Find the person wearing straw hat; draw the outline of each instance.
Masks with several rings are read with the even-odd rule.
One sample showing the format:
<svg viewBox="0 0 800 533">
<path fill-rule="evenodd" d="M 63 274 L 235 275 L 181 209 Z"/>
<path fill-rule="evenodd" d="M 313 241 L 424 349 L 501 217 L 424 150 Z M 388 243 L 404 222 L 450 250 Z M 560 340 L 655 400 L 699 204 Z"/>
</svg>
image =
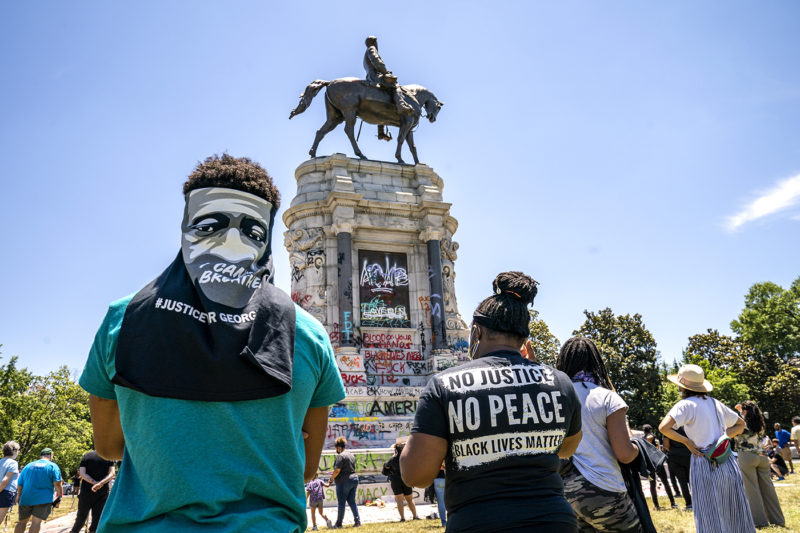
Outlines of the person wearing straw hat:
<svg viewBox="0 0 800 533">
<path fill-rule="evenodd" d="M 697 533 L 754 533 L 755 529 L 748 502 L 744 490 L 741 472 L 736 457 L 731 454 L 727 459 L 713 462 L 705 454 L 714 449 L 723 436 L 733 437 L 744 431 L 745 423 L 734 411 L 709 396 L 714 386 L 705 378 L 703 369 L 698 365 L 688 364 L 682 366 L 677 374 L 667 376 L 668 380 L 676 384 L 680 388 L 682 399 L 673 406 L 658 426 L 663 436 L 686 445 L 692 453 L 690 479 L 693 495 L 694 516 Z M 682 435 L 675 430 L 683 426 L 686 436 Z"/>
</svg>

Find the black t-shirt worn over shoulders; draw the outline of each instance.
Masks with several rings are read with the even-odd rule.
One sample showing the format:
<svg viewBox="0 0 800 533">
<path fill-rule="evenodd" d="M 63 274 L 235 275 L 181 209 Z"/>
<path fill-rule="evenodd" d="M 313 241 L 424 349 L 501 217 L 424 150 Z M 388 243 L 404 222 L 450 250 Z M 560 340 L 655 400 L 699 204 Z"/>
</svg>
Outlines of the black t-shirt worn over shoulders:
<svg viewBox="0 0 800 533">
<path fill-rule="evenodd" d="M 563 373 L 549 366 L 527 360 L 517 352 L 501 351 L 491 353 L 477 360 L 444 371 L 432 377 L 419 400 L 412 432 L 430 434 L 448 440 L 445 500 L 448 512 L 448 531 L 471 530 L 489 531 L 517 525 L 533 524 L 537 521 L 575 523 L 574 513 L 563 495 L 563 482 L 558 474 L 559 460 L 557 453 L 564 438 L 576 434 L 581 428 L 580 402 L 569 378 Z"/>
</svg>

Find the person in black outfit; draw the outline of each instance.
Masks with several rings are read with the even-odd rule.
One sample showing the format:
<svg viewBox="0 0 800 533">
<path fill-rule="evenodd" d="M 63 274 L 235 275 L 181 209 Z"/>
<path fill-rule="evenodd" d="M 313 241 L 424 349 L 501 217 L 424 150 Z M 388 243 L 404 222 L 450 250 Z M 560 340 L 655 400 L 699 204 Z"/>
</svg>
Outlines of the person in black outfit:
<svg viewBox="0 0 800 533">
<path fill-rule="evenodd" d="M 690 463 L 691 453 L 686 446 L 677 441 L 676 442 L 664 436 L 663 441 L 663 447 L 667 457 L 667 465 L 671 473 L 676 476 L 681 488 L 681 493 L 686 505 L 686 510 L 692 510 L 692 500 L 689 483 L 690 476 Z M 675 431 L 681 434 L 685 435 L 684 428 L 680 428 Z"/>
<path fill-rule="evenodd" d="M 677 508 L 673 494 L 669 483 L 664 465 L 662 464 L 655 473 L 661 481 L 664 487 L 673 508 Z M 657 483 L 655 475 L 651 475 L 649 478 L 651 497 L 656 510 L 661 510 L 657 496 Z M 644 438 L 658 449 L 659 447 L 658 442 L 654 435 L 652 425 L 646 424 L 642 426 L 644 433 Z"/>
<path fill-rule="evenodd" d="M 529 334 L 529 307 L 537 292 L 535 280 L 520 272 L 503 272 L 492 283 L 492 295 L 482 301 L 472 316 L 468 354 L 472 361 L 447 369 L 432 376 L 419 399 L 411 434 L 400 457 L 403 482 L 410 486 L 427 487 L 435 480 L 444 459 L 446 472 L 445 495 L 448 532 L 470 531 L 497 532 L 578 533 L 577 522 L 572 508 L 564 495 L 563 482 L 558 472 L 560 461 L 573 455 L 581 439 L 581 404 L 570 379 L 565 373 L 522 356 L 521 349 Z M 533 348 L 528 344 L 525 351 L 528 358 L 533 356 Z"/>
<path fill-rule="evenodd" d="M 79 467 L 79 475 L 81 479 L 80 490 L 78 498 L 78 508 L 76 520 L 71 531 L 73 533 L 79 533 L 85 523 L 90 511 L 92 518 L 89 531 L 93 533 L 97 530 L 104 507 L 110 491 L 108 484 L 114 477 L 115 471 L 113 462 L 105 460 L 92 450 L 83 455 Z"/>
<path fill-rule="evenodd" d="M 382 469 L 382 474 L 387 476 L 391 486 L 395 499 L 401 522 L 405 522 L 404 511 L 404 500 L 410 509 L 414 520 L 419 520 L 413 498 L 413 489 L 404 483 L 401 476 L 399 461 L 399 457 L 405 445 L 404 443 L 397 443 L 393 446 L 395 450 L 395 455 L 385 463 Z"/>
</svg>

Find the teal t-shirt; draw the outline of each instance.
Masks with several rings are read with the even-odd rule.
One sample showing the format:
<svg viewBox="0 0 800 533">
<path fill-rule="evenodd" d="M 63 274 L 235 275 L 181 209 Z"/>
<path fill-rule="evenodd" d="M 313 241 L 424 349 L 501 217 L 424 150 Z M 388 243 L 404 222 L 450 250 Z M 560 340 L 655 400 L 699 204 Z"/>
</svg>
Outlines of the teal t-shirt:
<svg viewBox="0 0 800 533">
<path fill-rule="evenodd" d="M 234 402 L 203 402 L 154 397 L 112 383 L 116 345 L 129 297 L 112 303 L 96 336 L 79 383 L 90 394 L 118 402 L 125 443 L 123 461 L 103 513 L 99 531 L 103 533 L 129 532 L 260 531 L 301 532 L 307 525 L 303 474 L 305 457 L 301 426 L 308 408 L 332 405 L 346 396 L 327 333 L 322 325 L 297 306 L 292 387 L 290 392 L 273 398 Z"/>
<path fill-rule="evenodd" d="M 22 491 L 21 497 L 19 503 L 22 506 L 30 506 L 51 503 L 54 499 L 54 483 L 62 480 L 61 476 L 60 469 L 55 463 L 45 459 L 39 459 L 27 465 L 22 471 L 18 479 L 18 490 Z"/>
</svg>

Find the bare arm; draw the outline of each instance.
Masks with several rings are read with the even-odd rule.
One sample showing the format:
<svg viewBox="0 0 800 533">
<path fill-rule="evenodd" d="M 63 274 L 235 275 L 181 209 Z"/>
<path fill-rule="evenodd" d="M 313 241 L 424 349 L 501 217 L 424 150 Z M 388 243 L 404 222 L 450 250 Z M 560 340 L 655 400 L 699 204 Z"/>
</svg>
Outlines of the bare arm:
<svg viewBox="0 0 800 533">
<path fill-rule="evenodd" d="M 616 411 L 607 417 L 606 423 L 607 431 L 612 450 L 617 460 L 625 464 L 632 462 L 638 455 L 639 451 L 637 446 L 631 442 L 630 435 L 626 420 L 627 408 L 623 408 Z"/>
<path fill-rule="evenodd" d="M 92 489 L 93 492 L 96 492 L 113 479 L 115 475 L 115 469 L 113 465 L 109 467 L 107 475 L 101 480 L 93 484 Z"/>
<path fill-rule="evenodd" d="M 579 430 L 578 432 L 570 436 L 565 437 L 557 454 L 559 458 L 563 459 L 567 459 L 572 456 L 575 452 L 582 438 L 582 430 Z"/>
<path fill-rule="evenodd" d="M 60 500 L 63 496 L 63 482 L 60 480 L 53 483 L 56 493 L 56 498 L 54 501 L 55 503 L 55 500 Z M 57 507 L 57 503 L 55 506 Z"/>
<path fill-rule="evenodd" d="M 743 419 L 739 418 L 735 424 L 731 426 L 726 429 L 726 435 L 729 437 L 734 437 L 742 433 L 746 427 L 745 423 Z"/>
<path fill-rule="evenodd" d="M 406 485 L 414 487 L 429 487 L 438 474 L 442 463 L 447 453 L 447 439 L 423 433 L 412 433 L 400 457 L 400 469 L 403 481 Z"/>
<path fill-rule="evenodd" d="M 15 473 L 13 472 L 7 472 L 0 483 L 0 492 L 4 490 L 12 478 L 14 477 Z"/>
<path fill-rule="evenodd" d="M 84 480 L 93 485 L 97 483 L 95 479 L 88 475 L 88 474 L 85 467 L 80 467 L 79 470 L 79 476 Z"/>
<path fill-rule="evenodd" d="M 121 426 L 118 404 L 115 400 L 105 399 L 90 394 L 89 405 L 93 428 L 96 451 L 102 457 L 108 460 L 122 460 L 124 448 L 124 437 Z"/>
<path fill-rule="evenodd" d="M 309 435 L 304 441 L 305 451 L 305 459 L 304 480 L 306 483 L 312 480 L 318 469 L 328 421 L 328 406 L 309 408 L 307 412 L 301 429 Z"/>
<path fill-rule="evenodd" d="M 662 445 L 664 450 L 668 452 L 670 449 L 670 442 L 669 438 L 665 437 L 662 440 Z"/>
<path fill-rule="evenodd" d="M 659 425 L 659 430 L 665 437 L 683 444 L 689 449 L 692 454 L 703 457 L 703 455 L 689 438 L 679 433 L 672 428 L 675 426 L 675 421 L 673 417 L 667 414 Z"/>
<path fill-rule="evenodd" d="M 325 485 L 328 487 L 332 484 L 340 472 L 340 468 L 335 468 L 337 469 L 334 469 L 328 481 Z"/>
</svg>

